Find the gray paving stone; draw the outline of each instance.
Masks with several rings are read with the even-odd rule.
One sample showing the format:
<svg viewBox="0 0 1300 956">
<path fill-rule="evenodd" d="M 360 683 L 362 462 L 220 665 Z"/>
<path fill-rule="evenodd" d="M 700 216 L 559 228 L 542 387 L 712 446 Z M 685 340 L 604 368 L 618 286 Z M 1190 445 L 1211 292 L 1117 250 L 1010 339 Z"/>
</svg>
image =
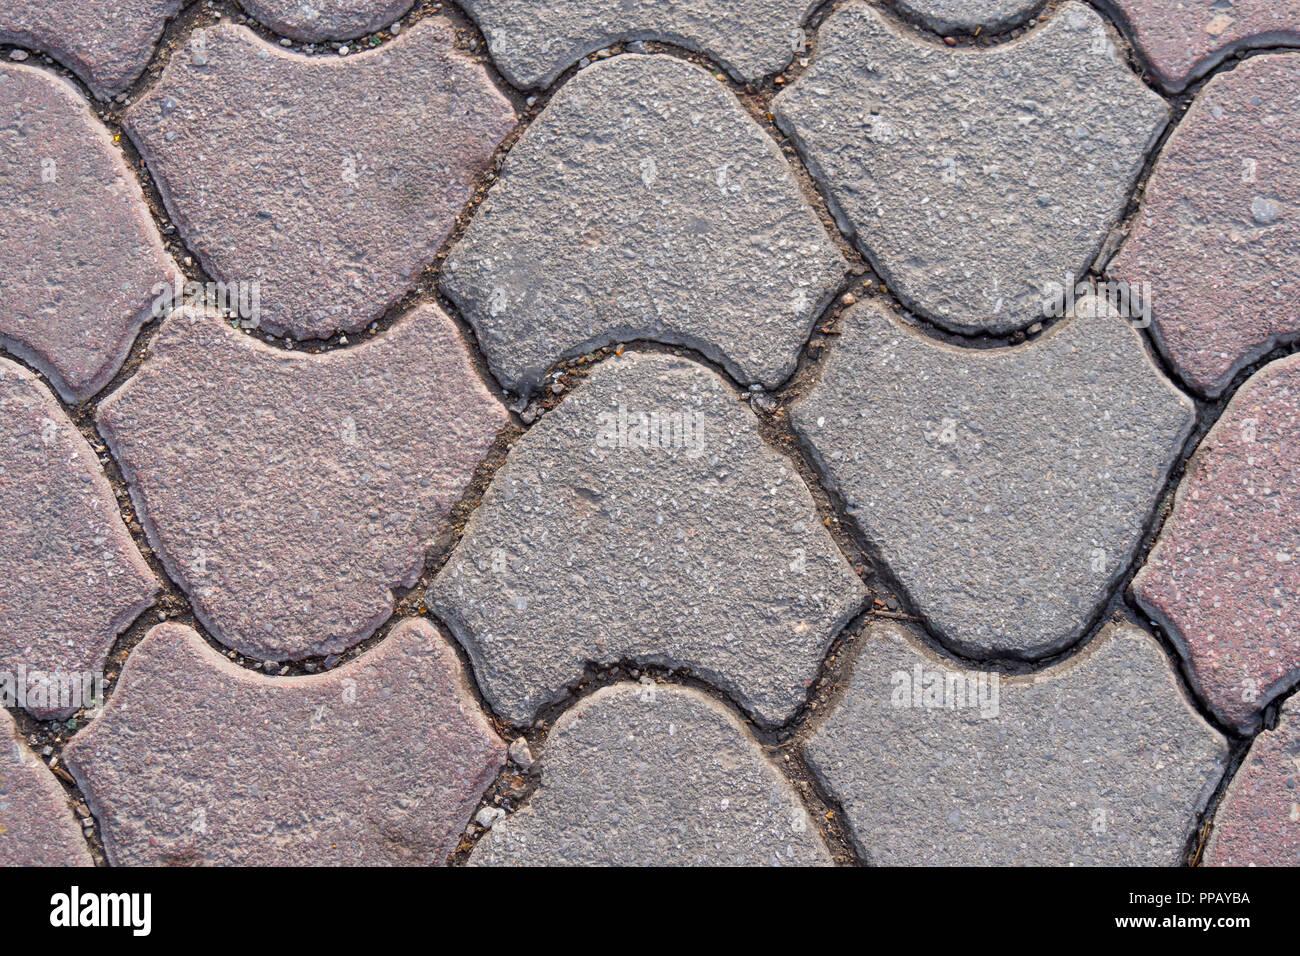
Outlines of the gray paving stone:
<svg viewBox="0 0 1300 956">
<path fill-rule="evenodd" d="M 155 284 L 172 280 L 178 274 L 163 247 L 140 188 L 110 136 L 79 91 L 67 80 L 27 64 L 0 64 L 0 222 L 0 273 L 4 278 L 4 309 L 0 311 L 0 345 L 42 370 L 67 402 L 81 401 L 100 389 L 118 371 L 141 325 L 151 316 Z"/>
<path fill-rule="evenodd" d="M 1007 28 L 1022 20 L 1043 4 L 1044 0 L 892 0 L 892 5 L 906 16 L 940 34 L 973 33 L 978 29 L 984 33 Z"/>
<path fill-rule="evenodd" d="M 206 313 L 181 309 L 165 321 L 141 370 L 101 404 L 97 422 L 124 471 L 146 532 L 172 578 L 188 593 L 197 616 L 219 641 L 246 654 L 275 661 L 338 652 L 365 638 L 393 612 L 392 587 L 413 587 L 423 568 L 425 550 L 508 416 L 477 377 L 455 327 L 436 306 L 425 305 L 408 314 L 380 336 L 349 349 L 316 355 L 273 348 Z"/>
<path fill-rule="evenodd" d="M 565 85 L 510 153 L 501 175 L 443 270 L 442 287 L 473 324 L 495 375 L 510 388 L 527 391 L 559 358 L 615 341 L 643 338 L 690 345 L 729 367 L 738 379 L 774 387 L 789 376 L 814 321 L 845 275 L 846 263 L 805 201 L 777 145 L 705 69 L 670 57 L 623 55 L 590 66 Z"/>
<path fill-rule="evenodd" d="M 476 178 L 516 120 L 510 104 L 492 85 L 483 68 L 455 50 L 450 25 L 438 18 L 425 18 L 384 46 L 347 57 L 308 57 L 268 43 L 246 28 L 225 24 L 194 32 L 185 48 L 174 53 L 160 80 L 126 113 L 125 126 L 141 150 L 178 229 L 214 279 L 229 283 L 258 282 L 261 327 L 302 339 L 358 330 L 383 314 L 415 285 L 471 196 Z"/>
<path fill-rule="evenodd" d="M 880 865 L 1177 865 L 1199 815 L 1226 768 L 1228 745 L 1192 708 L 1157 641 L 1131 625 L 1111 625 L 1082 652 L 1053 668 L 1028 677 L 982 677 L 933 654 L 903 628 L 880 623 L 870 629 L 843 701 L 805 748 L 812 767 L 843 806 L 854 838 L 872 863 Z"/>
<path fill-rule="evenodd" d="M 64 791 L 50 771 L 28 748 L 18 728 L 8 713 L 0 708 L 0 867 L 29 866 L 93 866 L 93 861 Z"/>
<path fill-rule="evenodd" d="M 954 331 L 1005 333 L 1040 320 L 1044 287 L 1086 272 L 1123 211 L 1148 149 L 1166 123 L 1168 108 L 1116 55 L 1106 22 L 1093 10 L 1073 1 L 1063 4 L 1049 21 L 1017 39 L 989 49 L 957 50 L 902 34 L 868 6 L 853 1 L 830 17 L 819 32 L 819 51 L 810 69 L 774 101 L 773 116 L 792 137 L 831 201 L 843 229 L 851 233 L 904 303 Z"/>
<path fill-rule="evenodd" d="M 785 68 L 806 43 L 802 24 L 816 4 L 816 0 L 730 0 L 724 4 L 707 0 L 568 0 L 561 4 L 539 0 L 466 0 L 461 4 L 481 27 L 496 65 L 511 84 L 519 88 L 549 87 L 562 71 L 591 52 L 622 41 L 661 40 L 706 53 L 737 80 L 752 81 Z"/>
<path fill-rule="evenodd" d="M 687 669 L 728 693 L 763 724 L 782 724 L 800 707 L 830 640 L 864 600 L 864 588 L 823 528 L 809 492 L 790 462 L 762 442 L 755 418 L 720 377 L 702 366 L 668 355 L 631 353 L 605 362 L 521 439 L 489 487 L 457 547 L 429 590 L 429 604 L 449 625 L 471 656 L 480 686 L 497 713 L 520 725 L 582 678 L 585 662 L 656 664 Z"/>
<path fill-rule="evenodd" d="M 4 488 L 5 506 L 0 518 L 0 672 L 0 692 L 16 701 L 21 690 L 27 710 L 38 717 L 65 717 L 93 701 L 96 672 L 102 677 L 103 663 L 115 639 L 153 600 L 158 584 L 125 528 L 112 490 L 92 449 L 39 380 L 22 367 L 0 358 L 0 488 Z"/>
<path fill-rule="evenodd" d="M 352 39 L 390 25 L 412 7 L 414 0 L 311 0 L 243 0 L 242 5 L 252 16 L 278 33 L 304 42 L 318 42 L 331 39 Z"/>
<path fill-rule="evenodd" d="M 429 622 L 408 618 L 368 653 L 326 674 L 270 679 L 230 662 L 190 629 L 174 623 L 156 626 L 132 652 L 104 713 L 65 747 L 65 758 L 99 824 L 109 862 L 115 865 L 441 865 L 453 851 L 481 796 L 505 762 L 505 746 L 477 707 L 455 654 Z"/>
<path fill-rule="evenodd" d="M 800 799 L 733 714 L 697 690 L 648 682 L 607 687 L 578 702 L 557 720 L 540 759 L 541 784 L 524 808 L 500 821 L 480 840 L 470 859 L 471 865 L 506 866 L 638 865 L 669 866 L 827 865 L 831 860 Z"/>
<path fill-rule="evenodd" d="M 1096 298 L 1081 300 L 1078 315 L 1067 318 L 1030 343 L 1011 348 L 969 349 L 942 344 L 903 324 L 881 304 L 866 302 L 849 313 L 837 348 L 828 355 L 819 385 L 793 408 L 792 423 L 865 536 L 874 543 L 923 616 L 953 646 L 973 653 L 1037 658 L 1064 647 L 1081 637 L 1124 573 L 1174 462 L 1195 423 L 1192 404 L 1160 375 L 1136 330 Z"/>
</svg>

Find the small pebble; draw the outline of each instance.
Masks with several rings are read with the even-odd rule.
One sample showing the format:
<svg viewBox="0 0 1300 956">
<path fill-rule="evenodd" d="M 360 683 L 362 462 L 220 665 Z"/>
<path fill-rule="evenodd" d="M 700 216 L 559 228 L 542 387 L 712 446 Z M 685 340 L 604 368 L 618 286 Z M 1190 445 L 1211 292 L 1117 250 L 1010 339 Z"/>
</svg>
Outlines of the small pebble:
<svg viewBox="0 0 1300 956">
<path fill-rule="evenodd" d="M 475 821 L 482 827 L 486 829 L 491 829 L 494 824 L 505 817 L 505 811 L 498 807 L 484 807 L 475 815 Z"/>
</svg>

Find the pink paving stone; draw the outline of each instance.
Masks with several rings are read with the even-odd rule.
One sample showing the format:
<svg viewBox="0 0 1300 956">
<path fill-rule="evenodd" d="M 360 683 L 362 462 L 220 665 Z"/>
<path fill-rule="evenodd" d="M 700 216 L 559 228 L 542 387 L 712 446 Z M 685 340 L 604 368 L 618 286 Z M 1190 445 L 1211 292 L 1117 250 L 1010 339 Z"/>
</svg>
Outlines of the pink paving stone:
<svg viewBox="0 0 1300 956">
<path fill-rule="evenodd" d="M 93 862 L 63 789 L 45 765 L 28 749 L 14 720 L 7 712 L 0 710 L 0 867 L 23 866 L 92 866 Z"/>
<path fill-rule="evenodd" d="M 1267 365 L 1241 388 L 1191 460 L 1171 513 L 1147 562 L 1134 580 L 1133 591 L 1140 604 L 1165 626 L 1190 659 L 1194 681 L 1214 712 L 1246 733 L 1257 726 L 1259 710 L 1300 675 L 1300 451 L 1300 355 Z"/>
<path fill-rule="evenodd" d="M 1152 66 L 1155 79 L 1168 90 L 1177 92 L 1237 50 L 1300 42 L 1300 0 L 1132 0 L 1110 0 L 1128 21 L 1137 44 Z"/>
<path fill-rule="evenodd" d="M 261 326 L 302 339 L 356 331 L 382 315 L 415 285 L 471 196 L 476 178 L 515 122 L 513 109 L 480 66 L 453 49 L 453 33 L 445 20 L 427 17 L 384 46 L 347 57 L 308 57 L 268 43 L 243 26 L 224 24 L 193 33 L 186 47 L 175 53 L 157 84 L 127 111 L 125 125 L 140 150 L 182 235 L 215 280 L 259 283 Z"/>
<path fill-rule="evenodd" d="M 100 825 L 109 862 L 115 865 L 439 865 L 447 861 L 482 794 L 504 763 L 506 748 L 477 706 L 457 657 L 428 621 L 408 618 L 372 651 L 337 669 L 306 677 L 269 678 L 233 664 L 186 627 L 172 623 L 154 627 L 129 658 L 104 714 L 65 747 L 65 759 Z"/>
<path fill-rule="evenodd" d="M 1108 271 L 1115 277 L 1133 283 L 1150 281 L 1154 332 L 1186 383 L 1210 397 L 1222 393 L 1238 371 L 1284 340 L 1300 335 L 1300 124 L 1300 54 L 1258 56 L 1209 81 L 1170 138 L 1153 172 L 1136 227 Z"/>
<path fill-rule="evenodd" d="M 97 422 L 124 471 L 143 523 L 170 576 L 188 593 L 197 616 L 219 641 L 246 654 L 276 661 L 341 651 L 370 635 L 393 611 L 392 587 L 415 585 L 432 538 L 508 416 L 476 375 L 453 323 L 434 305 L 407 314 L 386 332 L 355 347 L 316 355 L 274 348 L 207 313 L 182 308 L 165 321 L 141 370 L 101 404 Z"/>
<path fill-rule="evenodd" d="M 124 526 L 112 490 L 93 451 L 42 383 L 31 372 L 0 358 L 0 494 L 5 502 L 0 514 L 0 673 L 0 690 L 16 695 L 23 683 L 28 711 L 39 717 L 68 716 L 89 700 L 73 695 L 75 675 L 99 672 L 115 639 L 152 601 L 158 585 Z M 57 671 L 67 679 L 52 683 L 40 677 L 53 678 Z"/>
<path fill-rule="evenodd" d="M 120 367 L 142 323 L 151 316 L 155 285 L 177 275 L 165 252 L 139 186 L 105 128 L 77 89 L 67 80 L 25 64 L 1 64 L 0 69 L 0 274 L 3 278 L 4 309 L 0 309 L 0 345 L 44 371 L 65 401 L 80 401 L 102 388 Z"/>
<path fill-rule="evenodd" d="M 351 39 L 374 31 L 393 22 L 413 5 L 414 0 L 314 0 L 308 3 L 301 0 L 242 0 L 242 7 L 259 21 L 281 34 L 306 42 L 317 42 L 330 39 Z"/>
</svg>

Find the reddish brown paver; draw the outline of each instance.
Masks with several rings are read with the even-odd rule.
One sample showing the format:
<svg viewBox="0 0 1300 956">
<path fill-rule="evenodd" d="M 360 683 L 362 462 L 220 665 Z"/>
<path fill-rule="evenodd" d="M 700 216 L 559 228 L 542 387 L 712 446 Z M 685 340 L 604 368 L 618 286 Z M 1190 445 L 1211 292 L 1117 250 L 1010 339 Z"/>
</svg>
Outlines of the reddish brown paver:
<svg viewBox="0 0 1300 956">
<path fill-rule="evenodd" d="M 1267 365 L 1241 388 L 1195 454 L 1180 485 L 1174 507 L 1147 562 L 1134 580 L 1133 591 L 1141 606 L 1163 623 L 1189 656 L 1194 680 L 1213 710 L 1245 732 L 1257 725 L 1259 709 L 1295 679 L 1300 667 L 1300 425 L 1300 355 Z"/>
<path fill-rule="evenodd" d="M 90 697 L 95 689 L 93 674 L 99 671 L 115 639 L 152 601 L 158 585 L 122 522 L 112 490 L 93 451 L 45 387 L 31 372 L 0 358 L 0 492 L 5 502 L 0 514 L 0 684 L 0 689 L 16 697 L 22 685 L 25 708 L 38 717 L 65 716 L 90 703 L 82 676 L 91 674 Z"/>
<path fill-rule="evenodd" d="M 480 66 L 452 48 L 453 35 L 446 21 L 428 17 L 380 48 L 346 57 L 308 57 L 266 42 L 247 28 L 226 24 L 196 31 L 173 56 L 159 82 L 127 111 L 126 127 L 139 146 L 182 235 L 216 281 L 259 283 L 261 326 L 302 339 L 356 331 L 383 314 L 414 286 L 470 197 L 478 174 L 515 122 L 513 109 Z"/>
<path fill-rule="evenodd" d="M 389 25 L 413 5 L 414 0 L 314 0 L 308 3 L 297 0 L 242 0 L 242 6 L 259 21 L 281 34 L 307 42 L 317 42 L 329 39 L 351 39 Z"/>
<path fill-rule="evenodd" d="M 1300 697 L 1294 697 L 1283 705 L 1278 727 L 1262 733 L 1253 742 L 1246 759 L 1235 775 L 1215 814 L 1213 833 L 1206 852 L 1206 864 L 1218 866 L 1300 866 Z"/>
<path fill-rule="evenodd" d="M 8 713 L 0 708 L 0 867 L 21 866 L 92 866 L 93 861 L 64 792 L 54 776 L 28 748 L 17 726 Z"/>
<path fill-rule="evenodd" d="M 101 404 L 97 419 L 126 476 L 149 537 L 172 578 L 189 594 L 196 613 L 218 640 L 247 654 L 276 661 L 339 651 L 365 638 L 393 612 L 392 587 L 416 584 L 432 537 L 508 416 L 477 377 L 453 323 L 434 305 L 426 305 L 405 316 L 387 332 L 354 348 L 318 355 L 273 348 L 212 315 L 185 307 L 165 321 L 141 370 Z"/>
<path fill-rule="evenodd" d="M 1154 78 L 1168 90 L 1180 90 L 1237 50 L 1300 42 L 1300 0 L 1137 0 L 1111 0 L 1129 23 L 1137 44 L 1151 65 Z"/>
<path fill-rule="evenodd" d="M 430 865 L 447 861 L 482 794 L 505 761 L 506 748 L 475 703 L 457 657 L 429 622 L 408 618 L 372 651 L 337 669 L 306 677 L 269 678 L 231 663 L 187 627 L 171 623 L 155 627 L 130 656 L 104 715 L 67 745 L 64 756 L 99 823 L 109 861 L 115 865 L 168 864 L 295 865 Z"/>
<path fill-rule="evenodd" d="M 140 188 L 108 132 L 71 82 L 43 70 L 22 64 L 4 64 L 0 66 L 0 261 L 4 306 L 0 311 L 0 345 L 44 371 L 66 401 L 79 401 L 99 390 L 119 369 L 142 323 L 151 316 L 155 285 L 177 274 L 164 250 Z"/>
<path fill-rule="evenodd" d="M 1230 384 L 1235 374 L 1283 340 L 1300 335 L 1300 132 L 1294 119 L 1300 108 L 1300 54 L 1257 56 L 1208 82 L 1165 147 L 1148 186 L 1138 222 L 1109 272 L 1128 283 L 1149 282 L 1154 332 L 1184 380 L 1203 394 L 1217 396 Z"/>
</svg>

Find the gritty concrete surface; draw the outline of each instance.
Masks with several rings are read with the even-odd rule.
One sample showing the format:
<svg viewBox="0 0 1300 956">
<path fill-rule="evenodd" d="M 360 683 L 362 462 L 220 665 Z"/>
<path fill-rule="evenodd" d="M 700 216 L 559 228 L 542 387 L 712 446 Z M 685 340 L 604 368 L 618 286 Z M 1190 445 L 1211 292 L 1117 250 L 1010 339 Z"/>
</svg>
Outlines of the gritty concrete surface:
<svg viewBox="0 0 1300 956">
<path fill-rule="evenodd" d="M 890 0 L 893 6 L 906 17 L 933 31 L 942 34 L 986 32 L 1001 30 L 1021 21 L 1043 5 L 1044 0 Z"/>
<path fill-rule="evenodd" d="M 242 0 L 241 5 L 255 18 L 276 32 L 297 40 L 313 43 L 328 40 L 351 39 L 390 25 L 413 6 L 414 0 L 274 0 Z"/>
<path fill-rule="evenodd" d="M 92 866 L 93 861 L 63 789 L 54 776 L 30 750 L 13 720 L 5 711 L 0 710 L 0 867 L 31 866 Z"/>
</svg>

